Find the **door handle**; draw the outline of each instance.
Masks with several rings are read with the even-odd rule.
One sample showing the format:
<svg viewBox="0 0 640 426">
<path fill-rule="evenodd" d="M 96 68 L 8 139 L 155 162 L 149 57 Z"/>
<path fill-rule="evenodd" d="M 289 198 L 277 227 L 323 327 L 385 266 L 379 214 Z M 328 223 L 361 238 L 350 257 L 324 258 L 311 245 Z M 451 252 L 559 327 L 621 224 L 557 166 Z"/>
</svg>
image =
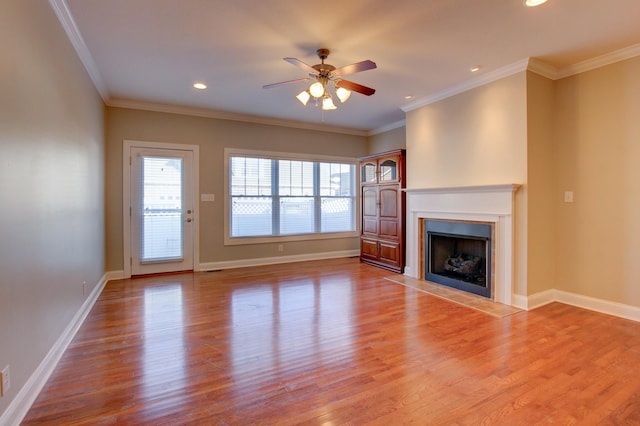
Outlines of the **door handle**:
<svg viewBox="0 0 640 426">
<path fill-rule="evenodd" d="M 192 222 L 192 218 L 187 218 L 186 221 L 187 222 L 189 223 Z"/>
</svg>

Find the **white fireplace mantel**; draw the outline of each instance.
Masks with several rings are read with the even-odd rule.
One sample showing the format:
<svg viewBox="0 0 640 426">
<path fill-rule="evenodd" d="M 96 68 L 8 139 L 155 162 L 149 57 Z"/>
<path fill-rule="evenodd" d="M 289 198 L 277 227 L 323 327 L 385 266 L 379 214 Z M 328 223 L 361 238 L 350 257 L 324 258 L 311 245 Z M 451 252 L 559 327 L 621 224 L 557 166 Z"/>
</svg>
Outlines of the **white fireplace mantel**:
<svg viewBox="0 0 640 426">
<path fill-rule="evenodd" d="M 477 186 L 405 189 L 407 196 L 406 239 L 406 258 L 405 275 L 418 279 L 425 279 L 419 276 L 420 224 L 420 219 L 435 219 L 478 221 L 493 223 L 495 231 L 494 301 L 513 306 L 514 268 L 514 196 L 520 184 L 502 184 Z"/>
</svg>

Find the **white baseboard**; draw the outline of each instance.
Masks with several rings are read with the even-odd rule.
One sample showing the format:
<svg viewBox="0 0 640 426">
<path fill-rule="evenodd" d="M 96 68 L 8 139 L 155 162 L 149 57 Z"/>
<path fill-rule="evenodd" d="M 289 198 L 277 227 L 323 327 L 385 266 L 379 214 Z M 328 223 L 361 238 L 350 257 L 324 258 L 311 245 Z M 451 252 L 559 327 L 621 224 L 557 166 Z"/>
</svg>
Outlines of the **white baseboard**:
<svg viewBox="0 0 640 426">
<path fill-rule="evenodd" d="M 109 281 L 115 280 L 122 279 L 126 278 L 124 272 L 124 270 L 118 270 L 116 271 L 107 271 L 105 275 L 107 283 Z"/>
<path fill-rule="evenodd" d="M 577 294 L 558 290 L 555 290 L 556 294 L 556 301 L 578 307 L 594 311 L 619 317 L 635 321 L 640 322 L 640 307 L 610 301 Z"/>
<path fill-rule="evenodd" d="M 556 295 L 557 291 L 552 289 L 537 293 L 526 297 L 527 300 L 525 309 L 529 310 L 537 308 L 553 302 L 557 301 Z"/>
<path fill-rule="evenodd" d="M 532 295 L 527 298 L 527 309 L 531 310 L 553 302 L 558 302 L 622 318 L 640 322 L 640 307 L 610 301 L 559 290 L 553 289 Z"/>
<path fill-rule="evenodd" d="M 527 298 L 528 297 L 517 294 L 513 293 L 515 294 L 512 294 L 512 301 L 511 305 L 515 307 L 520 309 L 527 310 L 528 306 L 528 303 Z"/>
<path fill-rule="evenodd" d="M 281 256 L 261 258 L 248 259 L 214 262 L 200 263 L 197 267 L 196 271 L 206 271 L 227 269 L 276 264 L 327 259 L 360 256 L 360 250 L 344 250 L 338 251 L 319 253 L 314 253 L 297 255 Z"/>
<path fill-rule="evenodd" d="M 94 288 L 47 354 L 43 360 L 21 389 L 0 418 L 0 425 L 19 425 L 51 375 L 75 335 L 94 305 L 108 281 L 106 273 Z"/>
</svg>

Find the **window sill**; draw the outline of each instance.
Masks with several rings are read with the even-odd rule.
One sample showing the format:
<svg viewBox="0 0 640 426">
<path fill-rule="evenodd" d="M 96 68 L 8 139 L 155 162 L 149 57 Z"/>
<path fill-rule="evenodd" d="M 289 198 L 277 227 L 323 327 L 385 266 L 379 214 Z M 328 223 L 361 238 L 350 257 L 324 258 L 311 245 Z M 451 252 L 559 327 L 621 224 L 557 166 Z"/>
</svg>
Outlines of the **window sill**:
<svg viewBox="0 0 640 426">
<path fill-rule="evenodd" d="M 268 243 L 277 243 L 293 241 L 309 241 L 331 239 L 348 238 L 359 237 L 359 233 L 355 230 L 350 232 L 325 233 L 321 234 L 303 234 L 293 235 L 275 236 L 253 237 L 225 237 L 224 245 L 244 245 Z"/>
</svg>

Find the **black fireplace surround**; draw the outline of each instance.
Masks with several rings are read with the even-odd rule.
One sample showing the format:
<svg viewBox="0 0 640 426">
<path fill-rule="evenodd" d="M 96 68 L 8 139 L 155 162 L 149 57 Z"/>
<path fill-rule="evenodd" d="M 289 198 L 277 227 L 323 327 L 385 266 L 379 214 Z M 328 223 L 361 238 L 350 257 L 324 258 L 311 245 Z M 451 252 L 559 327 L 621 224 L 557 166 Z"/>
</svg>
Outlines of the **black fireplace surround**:
<svg viewBox="0 0 640 426">
<path fill-rule="evenodd" d="M 425 279 L 434 282 L 482 296 L 491 298 L 491 248 L 492 228 L 490 224 L 478 223 L 435 220 L 425 220 Z"/>
</svg>

